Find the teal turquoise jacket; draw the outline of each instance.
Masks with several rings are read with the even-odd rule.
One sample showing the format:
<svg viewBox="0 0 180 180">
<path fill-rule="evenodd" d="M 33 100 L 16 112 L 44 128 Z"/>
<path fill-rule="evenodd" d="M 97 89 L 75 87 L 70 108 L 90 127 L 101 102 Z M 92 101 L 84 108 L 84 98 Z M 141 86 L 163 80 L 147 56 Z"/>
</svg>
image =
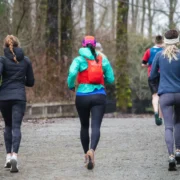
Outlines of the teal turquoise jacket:
<svg viewBox="0 0 180 180">
<path fill-rule="evenodd" d="M 81 72 L 87 69 L 88 68 L 88 64 L 85 58 L 89 59 L 90 60 L 94 60 L 94 57 L 91 52 L 89 48 L 88 47 L 86 48 L 80 48 L 79 51 L 79 56 L 75 58 L 70 66 L 69 70 L 68 79 L 67 77 L 68 89 L 75 88 L 75 86 L 76 78 L 78 74 L 78 72 Z M 114 83 L 114 73 L 109 61 L 108 60 L 105 56 L 101 55 L 103 56 L 102 63 L 102 68 L 103 68 L 105 84 L 110 84 Z M 100 90 L 100 89 L 104 88 L 104 86 L 100 84 L 99 85 L 91 84 L 79 84 L 77 90 L 77 92 L 84 93 L 88 93 L 92 92 L 96 89 Z M 96 52 L 97 54 L 98 56 L 98 52 Z"/>
</svg>

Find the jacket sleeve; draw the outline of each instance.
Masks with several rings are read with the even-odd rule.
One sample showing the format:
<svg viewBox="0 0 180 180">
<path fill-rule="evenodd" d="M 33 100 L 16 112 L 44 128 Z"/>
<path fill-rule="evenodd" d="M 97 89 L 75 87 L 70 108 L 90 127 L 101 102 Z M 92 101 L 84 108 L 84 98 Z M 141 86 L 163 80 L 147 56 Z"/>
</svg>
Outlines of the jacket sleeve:
<svg viewBox="0 0 180 180">
<path fill-rule="evenodd" d="M 152 66 L 152 67 L 149 79 L 152 80 L 156 79 L 159 75 L 159 60 L 160 54 L 162 52 L 157 53 L 153 61 Z"/>
<path fill-rule="evenodd" d="M 104 57 L 103 62 L 103 67 L 104 75 L 104 79 L 106 84 L 113 84 L 115 80 L 114 75 L 114 73 L 111 65 L 109 61 L 106 57 Z"/>
<path fill-rule="evenodd" d="M 26 57 L 26 58 L 28 65 L 27 64 L 26 78 L 25 84 L 27 87 L 31 87 L 34 86 L 34 81 L 35 83 L 34 76 L 34 75 L 31 61 Z"/>
<path fill-rule="evenodd" d="M 150 49 L 149 49 L 147 50 L 146 50 L 142 58 L 142 63 L 147 64 L 150 57 Z"/>
<path fill-rule="evenodd" d="M 3 66 L 3 60 L 1 56 L 0 59 L 0 76 L 1 76 L 3 72 L 3 68 L 4 64 Z"/>
<path fill-rule="evenodd" d="M 70 66 L 67 80 L 68 88 L 71 89 L 75 87 L 75 82 L 77 75 L 79 71 L 79 65 L 78 58 L 75 58 Z"/>
</svg>

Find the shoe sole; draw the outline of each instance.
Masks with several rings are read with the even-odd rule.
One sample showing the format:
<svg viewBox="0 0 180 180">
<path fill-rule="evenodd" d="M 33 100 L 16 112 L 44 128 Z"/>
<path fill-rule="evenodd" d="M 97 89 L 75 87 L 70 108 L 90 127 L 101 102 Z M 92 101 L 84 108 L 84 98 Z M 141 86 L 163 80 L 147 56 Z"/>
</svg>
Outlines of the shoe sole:
<svg viewBox="0 0 180 180">
<path fill-rule="evenodd" d="M 11 168 L 11 163 L 9 161 L 4 168 Z"/>
<path fill-rule="evenodd" d="M 176 159 L 178 166 L 180 163 L 180 156 L 176 156 L 175 159 Z"/>
<path fill-rule="evenodd" d="M 162 125 L 162 121 L 157 121 L 155 120 L 156 125 L 158 126 Z"/>
<path fill-rule="evenodd" d="M 168 170 L 171 171 L 176 171 L 177 170 L 176 167 L 176 163 L 175 162 L 171 162 L 170 161 Z"/>
<path fill-rule="evenodd" d="M 158 126 L 162 125 L 162 119 L 159 119 L 158 115 L 155 115 L 155 124 Z"/>
<path fill-rule="evenodd" d="M 90 170 L 92 170 L 94 166 L 93 164 L 90 156 L 87 157 L 89 157 L 89 161 L 87 165 L 87 169 Z"/>
<path fill-rule="evenodd" d="M 17 161 L 14 159 L 13 159 L 9 162 L 11 163 L 11 167 L 10 172 L 13 173 L 17 173 L 19 171 L 17 167 Z"/>
</svg>

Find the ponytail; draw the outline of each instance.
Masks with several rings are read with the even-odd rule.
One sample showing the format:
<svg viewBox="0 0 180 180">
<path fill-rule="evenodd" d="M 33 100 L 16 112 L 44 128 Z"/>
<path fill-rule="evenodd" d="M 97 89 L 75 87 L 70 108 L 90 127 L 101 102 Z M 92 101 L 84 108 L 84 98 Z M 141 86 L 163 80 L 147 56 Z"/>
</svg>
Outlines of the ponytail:
<svg viewBox="0 0 180 180">
<path fill-rule="evenodd" d="M 172 44 L 174 45 L 166 45 L 164 50 L 163 55 L 167 57 L 170 63 L 172 60 L 172 59 L 177 60 L 178 60 L 177 55 L 177 54 L 179 51 L 178 46 L 177 48 L 176 44 Z"/>
<path fill-rule="evenodd" d="M 17 63 L 19 63 L 17 60 L 16 56 L 13 50 L 13 43 L 11 39 L 9 41 L 9 48 L 11 52 L 13 55 L 13 60 Z"/>
<path fill-rule="evenodd" d="M 91 51 L 92 55 L 93 55 L 96 62 L 98 63 L 97 55 L 95 49 L 92 45 L 92 44 L 89 43 L 89 45 L 88 43 L 86 47 L 90 47 L 89 48 Z"/>
<path fill-rule="evenodd" d="M 19 43 L 19 41 L 15 36 L 11 35 L 7 35 L 4 41 L 4 45 L 5 47 L 9 47 L 10 50 L 13 55 L 13 59 L 16 63 L 20 63 L 17 61 L 16 55 L 13 50 L 14 47 L 18 47 Z"/>
</svg>

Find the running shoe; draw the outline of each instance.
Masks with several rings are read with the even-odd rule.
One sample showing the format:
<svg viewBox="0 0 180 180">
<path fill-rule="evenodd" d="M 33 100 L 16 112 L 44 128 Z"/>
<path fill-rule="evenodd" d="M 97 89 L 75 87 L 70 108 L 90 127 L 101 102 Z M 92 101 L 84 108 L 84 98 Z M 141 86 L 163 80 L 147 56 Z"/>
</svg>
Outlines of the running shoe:
<svg viewBox="0 0 180 180">
<path fill-rule="evenodd" d="M 180 150 L 177 150 L 175 154 L 175 158 L 177 162 L 177 164 L 180 164 Z"/>
<path fill-rule="evenodd" d="M 162 126 L 163 123 L 163 119 L 161 118 L 159 118 L 159 122 L 160 122 Z"/>
<path fill-rule="evenodd" d="M 10 164 L 11 156 L 10 154 L 7 154 L 6 158 L 6 162 L 4 166 L 4 168 L 11 168 L 11 162 Z"/>
<path fill-rule="evenodd" d="M 12 173 L 16 173 L 20 170 L 18 170 L 17 161 L 17 156 L 13 155 L 10 161 L 11 165 L 11 167 L 10 172 Z"/>
<path fill-rule="evenodd" d="M 159 117 L 158 113 L 156 113 L 154 114 L 155 120 L 155 122 L 157 126 L 163 125 L 162 124 L 162 119 L 160 118 Z"/>
<path fill-rule="evenodd" d="M 177 170 L 176 167 L 176 161 L 174 156 L 172 155 L 170 156 L 169 157 L 169 166 L 168 170 L 171 171 L 176 171 Z"/>
<path fill-rule="evenodd" d="M 88 170 L 92 170 L 93 169 L 95 165 L 94 160 L 94 150 L 90 149 L 87 153 L 88 157 L 88 161 L 86 165 L 86 166 Z"/>
</svg>

